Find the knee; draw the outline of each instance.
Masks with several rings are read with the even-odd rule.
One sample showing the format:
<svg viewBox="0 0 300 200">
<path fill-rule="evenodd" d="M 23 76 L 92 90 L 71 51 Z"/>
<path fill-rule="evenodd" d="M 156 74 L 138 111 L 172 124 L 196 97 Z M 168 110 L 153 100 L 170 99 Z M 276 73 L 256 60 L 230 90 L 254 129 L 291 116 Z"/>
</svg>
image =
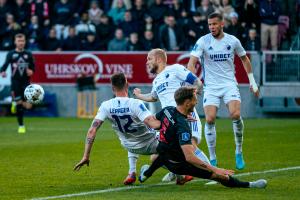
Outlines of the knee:
<svg viewBox="0 0 300 200">
<path fill-rule="evenodd" d="M 240 118 L 240 111 L 238 110 L 236 111 L 235 111 L 231 113 L 230 114 L 231 119 L 234 120 L 239 120 Z"/>
<path fill-rule="evenodd" d="M 215 123 L 215 117 L 209 116 L 207 116 L 206 119 L 206 123 L 210 124 L 210 125 Z"/>
</svg>

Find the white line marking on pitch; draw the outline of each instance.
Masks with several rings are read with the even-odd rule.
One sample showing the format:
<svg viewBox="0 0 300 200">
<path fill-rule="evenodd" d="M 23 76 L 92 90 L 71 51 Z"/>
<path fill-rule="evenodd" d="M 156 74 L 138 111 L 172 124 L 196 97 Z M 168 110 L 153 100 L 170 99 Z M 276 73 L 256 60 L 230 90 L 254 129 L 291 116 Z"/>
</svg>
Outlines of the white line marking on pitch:
<svg viewBox="0 0 300 200">
<path fill-rule="evenodd" d="M 100 190 L 85 192 L 69 194 L 54 196 L 42 197 L 29 199 L 32 200 L 43 200 L 56 199 L 74 197 L 79 196 L 83 196 L 97 194 L 104 193 L 121 191 L 128 190 L 143 188 L 147 188 L 159 186 L 166 185 L 174 184 L 174 182 L 169 182 L 171 183 L 163 183 L 147 185 L 135 186 L 130 186 L 114 188 Z M 236 176 L 244 176 L 260 174 L 273 173 L 283 171 L 296 170 L 300 169 L 300 166 L 294 166 L 296 167 L 291 167 L 275 169 L 268 170 L 264 171 L 260 171 L 243 173 L 235 175 Z M 202 179 L 198 179 L 196 180 L 191 181 L 194 182 L 199 182 L 206 181 L 208 180 Z"/>
</svg>

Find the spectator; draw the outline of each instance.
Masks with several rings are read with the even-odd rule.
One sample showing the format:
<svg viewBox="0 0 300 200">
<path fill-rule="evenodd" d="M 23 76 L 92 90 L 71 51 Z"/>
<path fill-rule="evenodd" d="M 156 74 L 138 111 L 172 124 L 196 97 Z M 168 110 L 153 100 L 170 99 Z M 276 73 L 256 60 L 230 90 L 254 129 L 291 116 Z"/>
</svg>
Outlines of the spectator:
<svg viewBox="0 0 300 200">
<path fill-rule="evenodd" d="M 98 41 L 94 32 L 89 32 L 86 37 L 87 37 L 85 41 L 84 39 L 81 44 L 81 50 L 90 51 L 97 51 L 101 48 L 100 47 L 99 41 Z"/>
<path fill-rule="evenodd" d="M 123 3 L 126 9 L 126 10 L 130 10 L 132 7 L 131 0 L 122 0 Z M 119 0 L 113 0 L 112 4 L 112 8 L 118 7 Z"/>
<path fill-rule="evenodd" d="M 200 5 L 200 1 L 198 0 L 183 0 L 185 1 L 181 1 L 183 2 L 183 6 L 185 10 L 189 13 L 191 12 L 192 13 L 197 11 L 197 9 Z"/>
<path fill-rule="evenodd" d="M 108 44 L 110 40 L 114 37 L 115 28 L 114 24 L 113 24 L 111 19 L 105 14 L 103 14 L 100 18 L 100 24 L 96 26 L 96 31 L 98 38 L 99 36 L 100 42 L 100 50 L 107 50 Z"/>
<path fill-rule="evenodd" d="M 60 51 L 62 50 L 61 45 L 62 47 L 61 40 L 57 39 L 56 34 L 57 36 L 55 28 L 51 28 L 49 32 L 48 37 L 44 42 L 44 50 L 49 51 Z"/>
<path fill-rule="evenodd" d="M 108 13 L 108 14 L 113 20 L 116 25 L 117 25 L 124 20 L 124 15 L 126 11 L 126 8 L 124 4 L 123 0 L 118 0 L 117 3 L 118 4 L 114 7 L 112 7 Z"/>
<path fill-rule="evenodd" d="M 260 41 L 258 37 L 257 38 L 257 33 L 255 29 L 250 29 L 249 31 L 248 38 L 245 45 L 245 49 L 249 51 L 260 51 L 261 47 L 260 46 Z"/>
<path fill-rule="evenodd" d="M 125 38 L 124 37 L 122 29 L 118 28 L 119 29 L 116 29 L 115 33 L 115 37 L 109 42 L 108 46 L 108 50 L 111 51 L 126 51 L 127 49 L 127 42 Z"/>
<path fill-rule="evenodd" d="M 53 23 L 54 21 L 56 32 L 56 37 L 59 39 L 63 39 L 67 37 L 68 33 L 68 27 L 73 23 L 74 7 L 73 3 L 69 2 L 69 0 L 59 0 L 54 6 Z"/>
<path fill-rule="evenodd" d="M 134 32 L 138 32 L 139 29 L 138 24 L 138 23 L 132 19 L 132 16 L 130 11 L 126 11 L 124 17 L 124 21 L 119 24 L 119 29 L 120 27 L 123 31 L 125 37 L 128 38 L 130 34 Z"/>
<path fill-rule="evenodd" d="M 160 33 L 160 42 L 161 48 L 165 49 L 168 51 L 173 51 L 184 50 L 184 43 L 185 45 L 184 35 L 182 31 L 182 28 L 176 25 L 176 21 L 174 16 L 166 16 L 166 24 L 161 28 Z"/>
<path fill-rule="evenodd" d="M 277 37 L 278 39 L 278 19 L 280 12 L 280 8 L 278 4 L 275 0 L 261 0 L 260 3 L 260 9 L 259 11 L 261 19 L 261 46 L 263 50 L 264 50 L 268 49 L 268 41 L 270 37 L 271 45 L 271 49 L 273 50 L 277 50 L 278 48 Z"/>
<path fill-rule="evenodd" d="M 139 29 L 138 31 L 139 35 L 142 35 L 144 30 L 144 26 L 145 24 L 144 20 L 147 10 L 143 0 L 135 0 L 133 8 L 131 9 L 132 19 L 137 22 L 138 28 Z"/>
<path fill-rule="evenodd" d="M 48 27 L 50 23 L 49 16 L 49 8 L 48 1 L 46 0 L 33 0 L 30 5 L 30 8 L 31 16 L 37 16 L 38 18 L 39 26 L 42 27 Z"/>
<path fill-rule="evenodd" d="M 0 29 L 1 33 L 3 31 L 3 34 L 0 34 L 1 35 L 3 35 L 2 41 L 0 49 L 5 50 L 10 50 L 14 48 L 14 36 L 21 31 L 21 26 L 17 23 L 15 22 L 14 17 L 12 14 L 8 13 L 6 15 L 6 25 L 4 30 L 1 30 Z"/>
<path fill-rule="evenodd" d="M 186 38 L 187 38 L 186 43 L 186 47 L 187 49 L 191 49 L 199 38 L 204 35 L 208 33 L 210 33 L 209 32 L 205 15 L 200 16 L 202 15 L 198 12 L 194 12 L 196 13 L 193 13 L 193 17 L 190 19 L 185 28 Z"/>
<path fill-rule="evenodd" d="M 79 24 L 77 24 L 75 28 L 76 32 L 76 33 L 79 37 L 81 40 L 85 40 L 87 36 L 87 35 L 89 32 L 96 33 L 96 28 L 94 24 L 93 25 L 89 19 L 89 17 L 88 13 L 84 12 L 83 14 L 82 12 L 81 21 L 80 20 Z"/>
<path fill-rule="evenodd" d="M 230 25 L 226 28 L 224 28 L 224 31 L 230 34 L 235 36 L 236 37 L 240 40 L 242 44 L 246 44 L 245 43 L 247 37 L 247 33 L 245 33 L 244 29 L 241 25 L 238 20 L 238 14 L 235 12 L 231 12 L 229 16 L 231 20 L 231 21 Z"/>
<path fill-rule="evenodd" d="M 247 29 L 253 28 L 257 29 L 260 28 L 259 25 L 260 24 L 259 11 L 258 7 L 254 0 L 246 0 L 245 3 L 244 7 L 242 12 L 240 12 L 241 14 L 240 20 L 243 27 L 244 27 Z"/>
<path fill-rule="evenodd" d="M 92 23 L 95 25 L 98 25 L 100 22 L 100 18 L 103 13 L 103 10 L 100 9 L 98 5 L 98 2 L 96 0 L 92 0 L 90 4 L 90 9 L 88 11 L 88 15 L 91 22 Z"/>
<path fill-rule="evenodd" d="M 22 29 L 25 29 L 29 22 L 30 16 L 30 9 L 28 3 L 23 0 L 16 0 L 16 6 L 15 4 L 13 13 L 15 17 L 16 22 L 20 25 L 21 25 Z"/>
<path fill-rule="evenodd" d="M 0 0 L 0 27 L 1 25 L 4 26 L 5 24 L 6 18 L 6 14 L 8 13 L 12 13 L 12 9 L 10 5 L 7 2 L 7 0 Z"/>
<path fill-rule="evenodd" d="M 169 14 L 174 15 L 176 20 L 180 19 L 181 18 L 181 14 L 184 10 L 185 12 L 185 10 L 182 3 L 178 0 L 173 0 L 171 6 L 171 10 L 170 8 Z"/>
<path fill-rule="evenodd" d="M 199 15 L 203 17 L 201 18 L 205 17 L 205 20 L 207 20 L 208 15 L 214 12 L 215 11 L 212 5 L 209 0 L 201 0 L 201 7 L 200 5 L 197 9 L 197 13 L 198 12 L 201 14 Z"/>
<path fill-rule="evenodd" d="M 138 35 L 136 32 L 134 32 L 130 34 L 129 40 L 127 44 L 127 50 L 130 51 L 139 51 L 143 50 L 142 44 L 140 43 Z"/>
<path fill-rule="evenodd" d="M 39 19 L 38 16 L 35 15 L 31 17 L 31 20 L 27 27 L 26 32 L 26 37 L 28 40 L 27 45 L 29 50 L 36 51 L 41 49 L 40 44 L 40 43 L 43 38 L 42 30 L 41 29 L 38 20 Z"/>
<path fill-rule="evenodd" d="M 155 3 L 147 10 L 149 11 L 148 13 L 151 17 L 153 21 L 153 24 L 158 27 L 155 27 L 158 29 L 159 26 L 163 24 L 163 20 L 165 15 L 166 15 L 168 11 L 168 7 L 162 3 L 162 0 L 155 0 Z"/>
<path fill-rule="evenodd" d="M 79 45 L 81 42 L 79 38 L 76 34 L 76 32 L 75 27 L 71 26 L 70 25 L 69 30 L 68 36 L 67 38 L 63 40 L 62 49 L 64 50 L 71 51 L 75 51 L 80 49 Z"/>
<path fill-rule="evenodd" d="M 144 50 L 148 51 L 158 47 L 159 46 L 154 38 L 154 35 L 152 31 L 150 30 L 146 30 L 144 33 L 144 37 L 142 41 L 143 49 Z"/>
<path fill-rule="evenodd" d="M 224 26 L 227 27 L 229 26 L 231 20 L 230 13 L 235 12 L 235 11 L 232 5 L 231 4 L 231 0 L 222 0 L 221 5 L 222 8 L 221 11 L 223 15 L 225 24 Z"/>
</svg>

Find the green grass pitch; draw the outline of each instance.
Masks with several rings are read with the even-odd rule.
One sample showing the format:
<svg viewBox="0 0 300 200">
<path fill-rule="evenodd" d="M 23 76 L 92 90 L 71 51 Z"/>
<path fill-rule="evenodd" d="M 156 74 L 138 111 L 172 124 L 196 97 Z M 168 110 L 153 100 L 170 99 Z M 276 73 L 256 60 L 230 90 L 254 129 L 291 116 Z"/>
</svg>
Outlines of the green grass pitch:
<svg viewBox="0 0 300 200">
<path fill-rule="evenodd" d="M 85 192 L 106 190 L 111 188 L 113 190 L 91 195 L 72 196 L 66 199 L 136 199 L 140 200 L 149 199 L 179 200 L 192 199 L 276 199 L 300 199 L 300 168 L 283 171 L 275 171 L 271 173 L 261 173 L 268 170 L 300 166 L 300 119 L 244 119 L 245 129 L 243 150 L 247 168 L 241 171 L 236 171 L 236 174 L 243 174 L 247 172 L 261 172 L 257 174 L 240 176 L 244 180 L 252 180 L 260 178 L 267 179 L 268 185 L 266 189 L 234 189 L 226 188 L 220 185 L 205 185 L 205 181 L 197 181 L 188 183 L 183 186 L 171 185 L 158 185 L 166 170 L 160 169 L 149 179 L 144 184 L 136 183 L 135 186 L 146 186 L 125 190 L 121 189 L 125 187 L 122 182 L 128 171 L 127 152 L 122 148 L 118 139 L 112 130 L 108 121 L 99 131 L 92 150 L 90 167 L 84 167 L 78 172 L 73 172 L 73 167 L 82 157 L 86 132 L 92 120 L 69 118 L 25 118 L 27 133 L 23 135 L 17 134 L 16 118 L 0 117 L 0 199 L 28 199 L 80 193 Z M 226 119 L 217 119 L 217 151 L 219 166 L 234 169 L 234 140 L 231 121 Z M 138 164 L 138 171 L 143 164 L 149 163 L 149 158 L 141 155 Z M 200 148 L 207 152 L 204 135 Z M 119 191 L 114 191 L 116 187 Z"/>
</svg>

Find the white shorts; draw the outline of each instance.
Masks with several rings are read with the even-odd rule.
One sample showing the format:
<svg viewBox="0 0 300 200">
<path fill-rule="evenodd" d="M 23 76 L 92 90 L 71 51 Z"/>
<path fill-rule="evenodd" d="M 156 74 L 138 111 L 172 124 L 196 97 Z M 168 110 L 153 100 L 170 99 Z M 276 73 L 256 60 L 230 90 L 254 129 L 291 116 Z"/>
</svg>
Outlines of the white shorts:
<svg viewBox="0 0 300 200">
<path fill-rule="evenodd" d="M 194 107 L 194 112 L 191 113 L 192 117 L 198 120 L 196 121 L 190 122 L 190 124 L 192 132 L 192 137 L 193 137 L 197 140 L 197 144 L 199 144 L 201 142 L 202 134 L 202 127 L 201 122 L 196 109 Z"/>
<path fill-rule="evenodd" d="M 147 155 L 156 154 L 157 152 L 156 148 L 157 148 L 159 142 L 155 134 L 153 134 L 153 137 L 151 139 L 144 143 L 144 146 L 141 147 L 136 149 L 137 148 L 130 148 L 125 146 L 125 147 L 129 152 L 142 155 Z"/>
<path fill-rule="evenodd" d="M 218 89 L 207 88 L 207 86 L 204 90 L 203 103 L 203 107 L 210 105 L 217 106 L 219 109 L 221 97 L 226 105 L 231 101 L 236 100 L 240 102 L 241 102 L 240 93 L 238 87 L 235 85 L 232 86 L 228 86 Z"/>
</svg>

